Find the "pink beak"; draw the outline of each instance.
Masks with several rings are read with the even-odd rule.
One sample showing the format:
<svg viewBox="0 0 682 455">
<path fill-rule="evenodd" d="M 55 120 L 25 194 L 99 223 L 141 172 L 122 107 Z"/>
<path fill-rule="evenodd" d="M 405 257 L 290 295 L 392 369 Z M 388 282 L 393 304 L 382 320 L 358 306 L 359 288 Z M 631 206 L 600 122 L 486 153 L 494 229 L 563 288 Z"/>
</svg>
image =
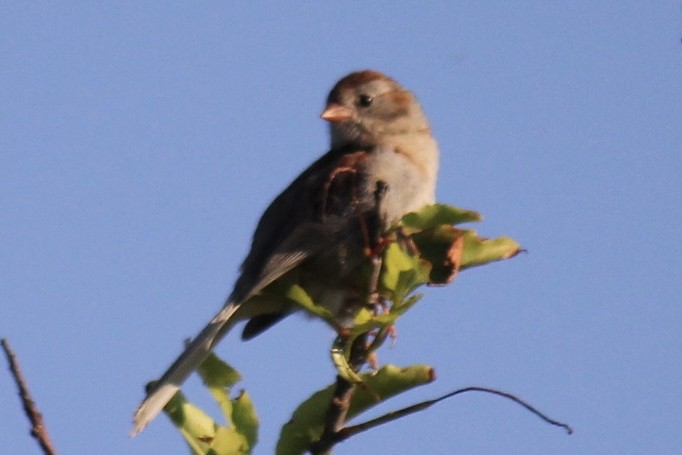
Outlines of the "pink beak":
<svg viewBox="0 0 682 455">
<path fill-rule="evenodd" d="M 325 120 L 333 123 L 337 123 L 351 119 L 353 115 L 353 110 L 335 103 L 332 103 L 327 106 L 321 114 L 321 118 Z"/>
</svg>

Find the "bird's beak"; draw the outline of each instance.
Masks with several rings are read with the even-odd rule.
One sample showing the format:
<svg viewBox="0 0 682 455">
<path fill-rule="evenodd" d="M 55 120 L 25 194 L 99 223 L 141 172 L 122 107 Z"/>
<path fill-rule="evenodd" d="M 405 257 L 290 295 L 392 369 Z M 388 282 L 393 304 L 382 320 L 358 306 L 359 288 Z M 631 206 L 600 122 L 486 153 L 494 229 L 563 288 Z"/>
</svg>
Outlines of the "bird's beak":
<svg viewBox="0 0 682 455">
<path fill-rule="evenodd" d="M 321 113 L 320 117 L 325 120 L 333 123 L 337 123 L 351 119 L 353 115 L 353 110 L 335 103 L 330 103 L 332 104 L 327 105 L 323 112 Z"/>
</svg>

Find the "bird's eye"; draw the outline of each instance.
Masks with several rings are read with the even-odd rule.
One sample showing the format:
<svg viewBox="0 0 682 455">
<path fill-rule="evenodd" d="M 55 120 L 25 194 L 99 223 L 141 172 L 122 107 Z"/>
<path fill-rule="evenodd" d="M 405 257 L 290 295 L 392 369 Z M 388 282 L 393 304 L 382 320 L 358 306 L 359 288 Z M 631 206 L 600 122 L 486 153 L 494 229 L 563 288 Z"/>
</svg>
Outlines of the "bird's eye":
<svg viewBox="0 0 682 455">
<path fill-rule="evenodd" d="M 359 105 L 365 108 L 370 107 L 373 101 L 373 97 L 369 95 L 363 94 L 359 96 Z"/>
</svg>

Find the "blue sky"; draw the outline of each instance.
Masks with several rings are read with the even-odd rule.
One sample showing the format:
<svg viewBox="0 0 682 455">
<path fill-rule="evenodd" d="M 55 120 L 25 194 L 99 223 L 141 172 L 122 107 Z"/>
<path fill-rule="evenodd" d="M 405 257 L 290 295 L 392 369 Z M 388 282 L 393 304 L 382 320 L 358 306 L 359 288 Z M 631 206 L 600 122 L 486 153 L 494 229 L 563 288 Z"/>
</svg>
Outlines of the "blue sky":
<svg viewBox="0 0 682 455">
<path fill-rule="evenodd" d="M 485 395 L 465 395 L 342 444 L 336 453 L 524 454 L 675 453 L 682 451 L 681 289 L 682 263 L 678 229 L 682 222 L 682 5 L 678 2 L 430 2 L 347 2 L 340 4 L 313 2 L 139 2 L 98 3 L 3 2 L 0 14 L 0 332 L 14 347 L 60 453 L 188 453 L 168 419 L 158 418 L 139 438 L 128 439 L 130 419 L 146 381 L 161 373 L 179 351 L 183 338 L 194 335 L 220 306 L 229 292 L 258 216 L 276 194 L 327 147 L 327 130 L 318 115 L 333 82 L 351 70 L 373 67 L 392 76 L 417 93 L 431 121 L 442 152 L 438 200 L 482 212 L 486 220 L 476 228 L 484 236 L 509 235 L 520 241 L 529 252 L 510 261 L 462 273 L 450 287 L 428 289 L 425 297 L 399 324 L 397 346 L 380 352 L 380 361 L 400 364 L 429 363 L 437 370 L 438 381 L 384 407 L 384 411 L 475 383 L 514 392 L 577 430 L 570 437 L 507 401 Z M 231 335 L 217 349 L 243 373 L 263 423 L 257 453 L 272 453 L 277 434 L 298 402 L 333 379 L 328 353 L 332 335 L 322 324 L 294 316 L 248 344 Z M 0 445 L 6 453 L 38 453 L 8 373 L 0 374 Z M 211 405 L 195 378 L 186 391 L 201 405 Z"/>
</svg>

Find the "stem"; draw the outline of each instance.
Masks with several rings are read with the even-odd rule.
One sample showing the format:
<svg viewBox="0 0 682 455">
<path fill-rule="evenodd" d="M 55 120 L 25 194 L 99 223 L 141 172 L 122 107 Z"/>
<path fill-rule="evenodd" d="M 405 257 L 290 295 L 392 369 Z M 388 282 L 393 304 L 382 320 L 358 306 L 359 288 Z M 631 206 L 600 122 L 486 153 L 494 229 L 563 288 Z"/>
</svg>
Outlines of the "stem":
<svg viewBox="0 0 682 455">
<path fill-rule="evenodd" d="M 342 433 L 352 397 L 356 389 L 356 385 L 337 375 L 335 391 L 326 414 L 324 429 L 319 440 L 310 445 L 310 453 L 314 455 L 330 455 L 335 444 L 340 441 L 339 437 Z M 366 238 L 366 251 L 370 251 L 370 259 L 372 268 L 369 277 L 367 291 L 367 306 L 376 306 L 378 293 L 378 285 L 382 263 L 381 251 L 376 251 L 382 236 L 384 222 L 381 218 L 381 203 L 388 188 L 385 182 L 378 181 L 374 195 L 375 201 L 374 212 L 369 215 L 373 218 L 370 223 L 360 221 Z M 368 333 L 364 333 L 356 338 L 352 343 L 349 362 L 350 367 L 356 372 L 360 370 L 367 360 L 369 354 Z"/>
<path fill-rule="evenodd" d="M 37 441 L 42 449 L 43 453 L 47 455 L 57 455 L 57 452 L 53 445 L 43 421 L 42 415 L 35 404 L 28 389 L 27 383 L 20 368 L 16 355 L 12 350 L 7 339 L 3 338 L 1 344 L 9 363 L 9 368 L 17 385 L 24 410 L 32 426 L 30 433 Z"/>
</svg>

